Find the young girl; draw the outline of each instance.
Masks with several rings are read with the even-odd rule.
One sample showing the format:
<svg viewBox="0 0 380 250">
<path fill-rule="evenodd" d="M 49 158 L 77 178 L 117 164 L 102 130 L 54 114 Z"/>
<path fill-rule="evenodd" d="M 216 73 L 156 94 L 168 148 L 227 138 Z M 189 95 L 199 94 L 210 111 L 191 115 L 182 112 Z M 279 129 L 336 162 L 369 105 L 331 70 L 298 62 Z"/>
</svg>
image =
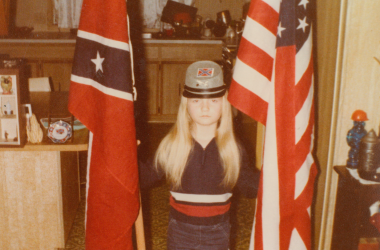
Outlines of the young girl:
<svg viewBox="0 0 380 250">
<path fill-rule="evenodd" d="M 227 100 L 226 87 L 223 81 L 223 72 L 219 65 L 210 61 L 202 61 L 191 64 L 187 70 L 184 90 L 180 105 L 176 123 L 159 145 L 153 164 L 140 164 L 140 180 L 142 189 L 165 176 L 171 185 L 170 209 L 167 244 L 169 250 L 178 249 L 217 249 L 224 250 L 229 249 L 230 227 L 229 211 L 231 204 L 232 190 L 235 186 L 248 197 L 254 197 L 257 190 L 259 175 L 250 164 L 245 152 L 237 142 L 233 132 L 231 106 Z"/>
</svg>

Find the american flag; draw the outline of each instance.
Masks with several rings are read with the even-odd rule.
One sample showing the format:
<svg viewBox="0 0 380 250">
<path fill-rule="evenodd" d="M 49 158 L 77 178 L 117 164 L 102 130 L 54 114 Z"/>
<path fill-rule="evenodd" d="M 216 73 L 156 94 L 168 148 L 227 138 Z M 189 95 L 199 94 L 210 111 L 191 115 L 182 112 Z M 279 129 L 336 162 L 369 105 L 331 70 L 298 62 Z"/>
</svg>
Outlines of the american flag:
<svg viewBox="0 0 380 250">
<path fill-rule="evenodd" d="M 128 31 L 126 0 L 83 0 L 82 9 L 76 44 L 71 80 L 69 100 L 69 109 L 90 131 L 90 139 L 88 155 L 89 160 L 87 178 L 86 243 L 86 249 L 133 249 L 132 242 L 132 227 L 139 210 L 137 151 L 134 115 L 133 108 L 133 82 L 130 41 Z"/>
<path fill-rule="evenodd" d="M 312 154 L 313 147 L 314 113 L 314 102 L 312 40 L 312 33 L 310 16 L 311 4 L 309 0 L 252 0 L 238 52 L 235 68 L 228 98 L 233 105 L 240 110 L 266 126 L 262 173 L 261 177 L 254 224 L 252 232 L 250 249 L 261 250 L 292 249 L 296 250 L 311 249 L 311 226 L 310 209 L 312 204 L 314 180 L 317 173 L 317 169 Z"/>
</svg>

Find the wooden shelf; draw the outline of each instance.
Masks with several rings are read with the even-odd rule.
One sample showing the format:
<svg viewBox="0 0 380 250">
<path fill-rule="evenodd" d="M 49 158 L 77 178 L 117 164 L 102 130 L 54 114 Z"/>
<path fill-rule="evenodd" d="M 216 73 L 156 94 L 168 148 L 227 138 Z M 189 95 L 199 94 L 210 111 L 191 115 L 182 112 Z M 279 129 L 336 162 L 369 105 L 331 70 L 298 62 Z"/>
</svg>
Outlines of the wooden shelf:
<svg viewBox="0 0 380 250">
<path fill-rule="evenodd" d="M 88 129 L 75 130 L 73 134 L 73 138 L 62 144 L 52 142 L 47 136 L 47 130 L 41 126 L 43 130 L 43 139 L 41 143 L 37 143 L 33 144 L 28 142 L 22 147 L 10 147 L 6 146 L 0 147 L 0 151 L 85 151 L 88 149 L 89 133 Z M 68 92 L 30 92 L 30 99 L 32 106 L 32 111 L 36 116 L 38 122 L 41 125 L 39 121 L 42 118 L 47 118 L 49 113 L 49 106 L 58 113 L 62 113 L 64 118 L 70 114 L 67 109 Z"/>
<path fill-rule="evenodd" d="M 88 148 L 89 132 L 86 128 L 81 130 L 74 131 L 74 138 L 72 142 L 68 141 L 62 144 L 58 143 L 53 143 L 46 135 L 46 129 L 44 132 L 44 137 L 42 142 L 34 144 L 27 142 L 24 147 L 0 147 L 0 151 L 86 151 Z"/>
</svg>

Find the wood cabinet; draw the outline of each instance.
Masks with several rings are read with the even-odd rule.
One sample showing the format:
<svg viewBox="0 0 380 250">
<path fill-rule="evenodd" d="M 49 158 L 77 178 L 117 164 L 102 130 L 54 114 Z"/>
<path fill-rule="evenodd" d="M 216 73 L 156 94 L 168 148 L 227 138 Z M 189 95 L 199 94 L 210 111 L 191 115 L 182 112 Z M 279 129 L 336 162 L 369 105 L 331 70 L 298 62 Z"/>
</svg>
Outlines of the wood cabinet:
<svg viewBox="0 0 380 250">
<path fill-rule="evenodd" d="M 335 212 L 334 225 L 332 239 L 331 249 L 336 250 L 357 250 L 359 245 L 360 238 L 379 238 L 380 234 L 375 227 L 370 222 L 370 214 L 369 207 L 379 199 L 380 189 L 380 184 L 363 184 L 352 176 L 346 168 L 345 166 L 337 166 L 333 169 L 338 173 L 339 177 Z"/>
<path fill-rule="evenodd" d="M 40 75 L 43 76 L 48 76 L 52 78 L 53 88 L 54 91 L 69 91 L 69 85 L 72 67 L 72 61 L 71 59 L 69 60 L 65 60 L 45 61 L 41 62 L 40 66 L 41 68 Z"/>
<path fill-rule="evenodd" d="M 24 40 L 9 39 L 8 43 L 5 38 L 0 44 L 0 50 L 2 54 L 8 54 L 13 58 L 25 58 L 27 61 L 27 70 L 28 77 L 50 77 L 52 81 L 54 91 L 68 91 L 70 82 L 72 63 L 75 47 L 75 40 L 68 40 L 64 42 L 60 40 Z"/>
<path fill-rule="evenodd" d="M 185 76 L 187 68 L 190 65 L 187 63 L 168 63 L 163 65 L 162 70 L 162 76 L 163 80 L 162 85 L 162 100 L 161 104 L 162 108 L 161 113 L 164 115 L 170 115 L 177 114 L 178 109 L 183 88 L 185 81 Z"/>
<path fill-rule="evenodd" d="M 143 102 L 140 111 L 149 122 L 173 122 L 175 119 L 185 78 L 185 73 L 188 66 L 195 61 L 204 60 L 221 61 L 223 42 L 220 40 L 152 40 L 148 39 L 139 44 L 134 45 L 133 49 L 136 55 L 134 61 L 135 66 L 140 68 L 138 72 L 135 72 L 136 85 L 138 92 L 138 101 Z M 61 40 L 56 39 L 32 40 L 3 39 L 0 43 L 0 51 L 4 54 L 8 54 L 13 58 L 26 58 L 28 65 L 28 77 L 50 77 L 55 91 L 68 91 L 69 89 L 72 64 L 75 47 L 75 40 L 71 39 Z"/>
</svg>

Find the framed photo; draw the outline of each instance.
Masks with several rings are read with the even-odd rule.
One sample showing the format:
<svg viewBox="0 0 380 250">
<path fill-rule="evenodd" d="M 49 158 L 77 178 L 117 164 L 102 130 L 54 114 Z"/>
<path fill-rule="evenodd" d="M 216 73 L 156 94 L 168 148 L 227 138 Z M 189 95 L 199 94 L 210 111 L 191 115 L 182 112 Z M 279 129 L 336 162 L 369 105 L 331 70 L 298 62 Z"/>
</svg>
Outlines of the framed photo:
<svg viewBox="0 0 380 250">
<path fill-rule="evenodd" d="M 21 111 L 22 111 L 20 99 L 20 80 L 19 69 L 15 68 L 10 69 L 0 69 L 0 147 L 24 146 L 25 142 L 26 136 L 25 118 Z"/>
</svg>

